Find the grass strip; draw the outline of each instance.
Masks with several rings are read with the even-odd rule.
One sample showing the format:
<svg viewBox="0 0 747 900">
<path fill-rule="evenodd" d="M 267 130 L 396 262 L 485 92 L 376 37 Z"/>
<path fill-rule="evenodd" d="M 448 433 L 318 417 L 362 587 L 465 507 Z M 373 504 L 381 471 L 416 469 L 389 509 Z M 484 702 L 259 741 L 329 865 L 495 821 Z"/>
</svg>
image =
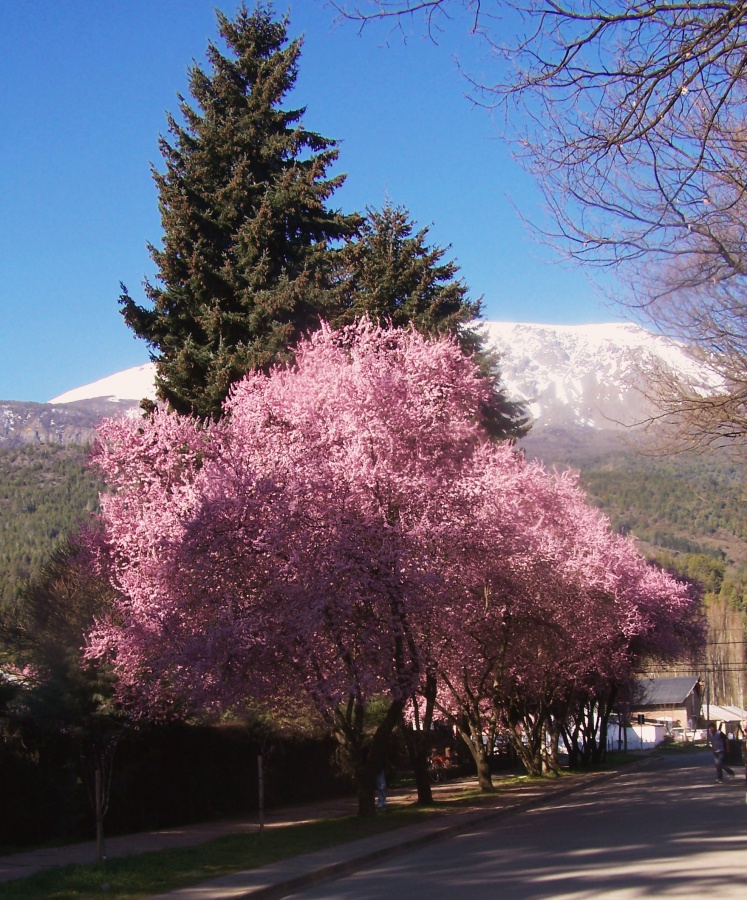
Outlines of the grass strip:
<svg viewBox="0 0 747 900">
<path fill-rule="evenodd" d="M 248 870 L 303 854 L 354 841 L 406 826 L 467 806 L 473 807 L 494 802 L 495 795 L 482 793 L 478 788 L 465 787 L 453 798 L 435 801 L 432 806 L 391 806 L 386 814 L 367 819 L 353 815 L 292 825 L 268 827 L 261 836 L 258 832 L 225 836 L 203 844 L 110 859 L 101 864 L 75 864 L 49 869 L 24 878 L 0 884 L 0 900 L 100 900 L 104 897 L 114 900 L 136 900 L 194 885 L 238 871 Z M 501 778 L 496 784 L 497 791 L 533 782 L 528 776 Z"/>
<path fill-rule="evenodd" d="M 368 837 L 418 822 L 459 806 L 462 801 L 436 803 L 431 807 L 403 807 L 369 819 L 352 816 L 266 829 L 262 836 L 257 833 L 225 836 L 205 844 L 111 859 L 101 864 L 73 864 L 40 872 L 26 878 L 0 884 L 0 900 L 24 900 L 28 898 L 54 900 L 87 900 L 104 896 L 113 900 L 135 900 L 193 885 L 238 871 L 247 870 L 299 855 Z"/>
</svg>

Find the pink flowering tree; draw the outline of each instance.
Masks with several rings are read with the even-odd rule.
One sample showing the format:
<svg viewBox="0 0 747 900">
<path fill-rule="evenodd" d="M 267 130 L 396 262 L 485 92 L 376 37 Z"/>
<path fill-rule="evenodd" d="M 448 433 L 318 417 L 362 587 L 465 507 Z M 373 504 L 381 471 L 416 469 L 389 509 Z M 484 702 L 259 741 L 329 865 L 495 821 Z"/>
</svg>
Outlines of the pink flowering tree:
<svg viewBox="0 0 747 900">
<path fill-rule="evenodd" d="M 542 767 L 558 771 L 557 742 L 561 732 L 573 761 L 597 762 L 604 756 L 608 721 L 620 688 L 628 684 L 645 656 L 664 661 L 685 658 L 697 652 L 703 640 L 699 599 L 685 585 L 647 563 L 631 541 L 612 533 L 608 520 L 589 504 L 570 472 L 555 479 L 559 515 L 549 531 L 550 541 L 545 551 L 561 562 L 567 578 L 560 602 L 553 604 L 545 619 L 552 627 L 547 639 L 545 677 L 553 692 L 539 692 L 535 712 L 524 715 L 524 727 L 530 719 L 539 738 L 535 766 L 542 755 Z M 550 736 L 551 753 L 544 756 L 546 744 L 540 723 L 544 717 L 546 733 Z"/>
<path fill-rule="evenodd" d="M 450 501 L 444 504 L 444 515 L 434 539 L 434 551 L 443 573 L 442 592 L 428 622 L 422 623 L 423 647 L 427 670 L 432 676 L 431 683 L 422 687 L 418 706 L 426 716 L 431 705 L 457 729 L 473 756 L 482 788 L 491 788 L 489 761 L 483 737 L 491 730 L 490 710 L 493 685 L 505 651 L 505 643 L 509 630 L 508 610 L 519 601 L 523 586 L 527 546 L 535 512 L 529 475 L 532 469 L 510 446 L 485 444 L 472 456 L 449 486 Z"/>
<path fill-rule="evenodd" d="M 249 706 L 280 709 L 311 703 L 339 739 L 355 770 L 361 814 L 373 813 L 374 779 L 383 764 L 390 735 L 408 705 L 429 720 L 435 707 L 457 724 L 474 755 L 482 785 L 490 786 L 483 735 L 490 726 L 511 734 L 530 772 L 540 769 L 544 730 L 556 735 L 579 699 L 628 675 L 636 655 L 666 646 L 674 654 L 681 637 L 674 625 L 691 602 L 668 576 L 648 570 L 630 544 L 612 536 L 605 520 L 588 506 L 571 477 L 551 475 L 503 445 L 492 445 L 480 423 L 490 387 L 452 340 L 428 340 L 417 333 L 360 323 L 338 332 L 323 328 L 298 347 L 293 368 L 249 375 L 234 387 L 219 423 L 206 424 L 160 410 L 144 421 L 112 421 L 102 426 L 95 458 L 108 483 L 94 548 L 119 600 L 91 634 L 89 654 L 110 659 L 119 676 L 122 698 L 149 716 L 167 709 L 221 711 Z M 381 715 L 371 722 L 372 700 Z"/>
<path fill-rule="evenodd" d="M 558 769 L 558 736 L 584 736 L 589 743 L 604 732 L 617 688 L 631 678 L 634 667 L 644 653 L 672 659 L 694 649 L 700 640 L 697 602 L 680 583 L 647 565 L 631 543 L 613 534 L 606 519 L 588 504 L 573 475 L 548 473 L 537 463 L 528 464 L 503 448 L 490 448 L 473 458 L 474 468 L 464 470 L 466 485 L 453 488 L 472 503 L 461 505 L 464 520 L 454 524 L 461 539 L 452 541 L 453 572 L 459 573 L 452 586 L 461 616 L 443 619 L 435 664 L 438 672 L 437 708 L 460 731 L 476 762 L 481 787 L 491 789 L 488 753 L 496 731 L 510 738 L 529 773 Z"/>
<path fill-rule="evenodd" d="M 337 333 L 324 328 L 298 347 L 294 368 L 249 376 L 232 390 L 222 422 L 206 427 L 190 419 L 159 411 L 145 422 L 114 421 L 102 427 L 96 458 L 112 491 L 103 497 L 101 559 L 123 600 L 91 636 L 91 654 L 111 657 L 125 694 L 145 712 L 178 702 L 185 709 L 224 710 L 254 699 L 265 704 L 288 704 L 303 698 L 328 722 L 352 760 L 358 783 L 360 812 L 372 813 L 374 776 L 383 763 L 387 740 L 423 673 L 421 623 L 428 621 L 444 580 L 432 545 L 450 495 L 444 491 L 486 439 L 478 420 L 490 389 L 471 361 L 449 340 L 429 341 L 414 332 L 379 328 L 363 323 Z M 384 700 L 384 714 L 371 733 L 366 714 L 372 699 Z"/>
</svg>

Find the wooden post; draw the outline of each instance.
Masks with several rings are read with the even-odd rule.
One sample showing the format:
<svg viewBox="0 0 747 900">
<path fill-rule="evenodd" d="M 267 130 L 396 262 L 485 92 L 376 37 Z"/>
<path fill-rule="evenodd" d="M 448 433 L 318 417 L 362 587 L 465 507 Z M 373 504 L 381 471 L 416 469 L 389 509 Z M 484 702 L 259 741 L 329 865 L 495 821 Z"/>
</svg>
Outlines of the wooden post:
<svg viewBox="0 0 747 900">
<path fill-rule="evenodd" d="M 99 863 L 103 862 L 105 858 L 104 853 L 103 813 L 103 799 L 101 769 L 98 766 L 95 770 L 95 807 L 96 829 L 97 857 Z"/>
<path fill-rule="evenodd" d="M 257 758 L 258 766 L 258 789 L 259 811 L 259 833 L 262 834 L 264 829 L 264 785 L 263 762 L 262 754 L 259 754 Z"/>
</svg>

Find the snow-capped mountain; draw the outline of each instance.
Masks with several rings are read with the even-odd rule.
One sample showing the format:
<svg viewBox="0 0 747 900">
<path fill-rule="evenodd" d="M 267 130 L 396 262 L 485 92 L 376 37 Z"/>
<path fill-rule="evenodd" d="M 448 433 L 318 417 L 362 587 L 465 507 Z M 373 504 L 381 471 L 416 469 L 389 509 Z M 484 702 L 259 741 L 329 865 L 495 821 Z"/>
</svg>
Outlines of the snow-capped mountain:
<svg viewBox="0 0 747 900">
<path fill-rule="evenodd" d="M 535 428 L 581 427 L 602 430 L 617 430 L 643 421 L 652 409 L 645 396 L 647 385 L 646 373 L 663 366 L 703 383 L 708 377 L 688 355 L 683 345 L 631 323 L 612 323 L 585 325 L 545 325 L 486 321 L 482 327 L 489 343 L 500 355 L 500 369 L 509 395 L 526 403 Z"/>
<path fill-rule="evenodd" d="M 154 384 L 155 366 L 152 362 L 119 372 L 87 385 L 66 392 L 48 401 L 51 404 L 64 404 L 95 399 L 108 401 L 114 403 L 122 401 L 139 401 L 144 398 L 155 400 L 155 388 Z"/>
<path fill-rule="evenodd" d="M 137 415 L 141 398 L 155 398 L 154 378 L 155 370 L 151 363 L 123 371 L 93 383 L 64 393 L 46 403 L 27 403 L 15 401 L 0 402 L 0 448 L 28 445 L 67 444 L 87 445 L 93 438 L 97 424 L 104 418 L 122 414 Z"/>
<path fill-rule="evenodd" d="M 644 419 L 648 411 L 644 394 L 646 370 L 662 363 L 693 378 L 698 370 L 681 345 L 628 322 L 571 326 L 486 322 L 481 325 L 491 346 L 499 352 L 503 382 L 514 399 L 525 401 L 534 425 L 532 434 L 557 429 L 613 431 Z M 59 395 L 45 404 L 0 404 L 0 444 L 85 442 L 90 439 L 96 420 L 124 412 L 135 415 L 142 398 L 154 399 L 155 364 L 149 363 L 126 370 Z"/>
</svg>

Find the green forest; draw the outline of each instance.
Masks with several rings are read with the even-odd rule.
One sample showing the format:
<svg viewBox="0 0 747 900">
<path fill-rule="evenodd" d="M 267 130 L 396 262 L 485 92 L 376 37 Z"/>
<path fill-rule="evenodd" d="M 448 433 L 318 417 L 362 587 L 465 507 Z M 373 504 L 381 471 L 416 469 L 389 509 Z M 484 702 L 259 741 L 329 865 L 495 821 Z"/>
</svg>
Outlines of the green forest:
<svg viewBox="0 0 747 900">
<path fill-rule="evenodd" d="M 747 580 L 747 522 L 744 511 L 746 489 L 741 470 L 736 464 L 710 456 L 661 459 L 618 453 L 606 459 L 597 458 L 582 471 L 581 478 L 591 500 L 606 512 L 618 532 L 636 535 L 643 543 L 643 549 L 663 564 L 699 581 L 707 592 L 717 593 L 726 585 L 733 604 L 742 607 L 742 586 Z M 89 513 L 96 510 L 101 486 L 94 473 L 86 468 L 86 451 L 78 446 L 46 446 L 0 450 L 0 600 L 4 605 L 15 601 L 20 583 L 36 574 L 64 535 L 76 529 Z"/>
<path fill-rule="evenodd" d="M 86 450 L 78 446 L 46 445 L 0 450 L 0 602 L 4 607 L 15 602 L 22 582 L 38 574 L 42 565 L 65 535 L 76 530 L 89 514 L 97 509 L 101 486 L 94 473 L 86 468 Z"/>
<path fill-rule="evenodd" d="M 600 460 L 582 472 L 581 478 L 591 500 L 610 517 L 613 526 L 619 533 L 635 535 L 648 555 L 670 570 L 700 583 L 707 599 L 717 596 L 728 599 L 731 606 L 744 612 L 747 593 L 747 521 L 745 517 L 745 487 L 743 469 L 732 461 L 714 454 L 665 458 L 654 458 L 630 453 L 616 455 L 605 462 Z"/>
<path fill-rule="evenodd" d="M 747 541 L 747 522 L 744 515 L 745 488 L 742 471 L 736 464 L 709 456 L 660 459 L 630 454 L 583 472 L 583 482 L 592 499 L 610 516 L 616 529 L 623 533 L 631 532 L 650 543 L 677 551 L 692 552 L 714 552 L 725 539 L 730 545 L 735 537 L 741 542 Z"/>
</svg>

